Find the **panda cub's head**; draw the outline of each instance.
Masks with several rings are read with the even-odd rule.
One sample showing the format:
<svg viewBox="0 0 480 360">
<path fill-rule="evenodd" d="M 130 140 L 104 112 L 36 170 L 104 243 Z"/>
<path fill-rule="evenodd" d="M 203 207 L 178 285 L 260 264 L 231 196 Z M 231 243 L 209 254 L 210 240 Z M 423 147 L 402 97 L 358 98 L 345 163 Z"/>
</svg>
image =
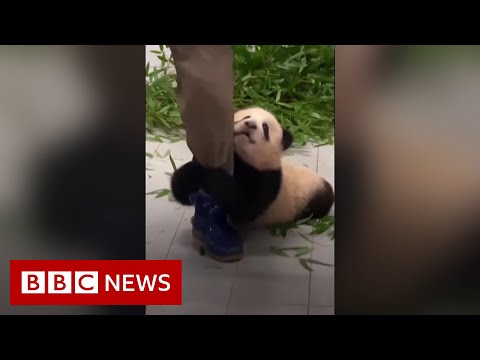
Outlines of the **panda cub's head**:
<svg viewBox="0 0 480 360">
<path fill-rule="evenodd" d="M 281 163 L 282 153 L 292 145 L 293 141 L 293 136 L 288 130 L 283 128 L 273 114 L 264 109 L 257 107 L 253 107 L 237 111 L 234 116 L 234 148 L 236 153 L 243 161 L 260 170 L 266 170 L 277 169 L 281 167 Z"/>
</svg>

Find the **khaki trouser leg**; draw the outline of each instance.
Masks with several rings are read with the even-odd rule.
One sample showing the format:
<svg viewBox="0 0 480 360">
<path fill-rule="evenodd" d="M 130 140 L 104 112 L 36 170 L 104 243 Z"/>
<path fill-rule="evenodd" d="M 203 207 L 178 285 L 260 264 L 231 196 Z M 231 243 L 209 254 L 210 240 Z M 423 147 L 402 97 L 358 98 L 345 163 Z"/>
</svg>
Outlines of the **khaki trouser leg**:
<svg viewBox="0 0 480 360">
<path fill-rule="evenodd" d="M 187 144 L 197 161 L 205 167 L 216 168 L 223 168 L 229 172 L 233 172 L 233 118 L 234 114 L 233 99 L 234 84 L 233 67 L 233 54 L 231 46 L 225 45 L 218 46 L 202 45 L 169 45 L 172 53 L 177 74 L 177 93 L 181 116 L 187 133 Z"/>
</svg>

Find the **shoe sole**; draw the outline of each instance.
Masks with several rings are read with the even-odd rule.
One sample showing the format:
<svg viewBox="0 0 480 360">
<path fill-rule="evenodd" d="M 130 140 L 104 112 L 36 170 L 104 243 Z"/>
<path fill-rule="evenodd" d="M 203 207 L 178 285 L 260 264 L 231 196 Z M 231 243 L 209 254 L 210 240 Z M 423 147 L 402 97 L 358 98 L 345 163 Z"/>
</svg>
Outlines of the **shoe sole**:
<svg viewBox="0 0 480 360">
<path fill-rule="evenodd" d="M 221 257 L 211 253 L 211 252 L 207 251 L 205 247 L 203 245 L 204 241 L 201 232 L 192 227 L 192 233 L 193 237 L 199 241 L 200 248 L 199 251 L 200 255 L 203 256 L 206 254 L 210 257 L 217 261 L 227 263 L 240 261 L 243 257 L 243 255 L 236 255 Z M 193 219 L 189 219 L 192 224 L 193 227 Z"/>
</svg>

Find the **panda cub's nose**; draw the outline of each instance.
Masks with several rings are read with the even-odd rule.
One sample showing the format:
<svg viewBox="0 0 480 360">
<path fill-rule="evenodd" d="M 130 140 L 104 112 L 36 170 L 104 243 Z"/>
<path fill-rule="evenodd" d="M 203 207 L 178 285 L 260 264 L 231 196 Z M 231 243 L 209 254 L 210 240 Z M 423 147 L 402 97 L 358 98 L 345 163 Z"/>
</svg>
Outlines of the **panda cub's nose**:
<svg viewBox="0 0 480 360">
<path fill-rule="evenodd" d="M 245 123 L 244 123 L 246 127 L 250 129 L 254 129 L 254 130 L 258 127 L 255 125 L 256 124 L 250 121 L 245 121 Z"/>
</svg>

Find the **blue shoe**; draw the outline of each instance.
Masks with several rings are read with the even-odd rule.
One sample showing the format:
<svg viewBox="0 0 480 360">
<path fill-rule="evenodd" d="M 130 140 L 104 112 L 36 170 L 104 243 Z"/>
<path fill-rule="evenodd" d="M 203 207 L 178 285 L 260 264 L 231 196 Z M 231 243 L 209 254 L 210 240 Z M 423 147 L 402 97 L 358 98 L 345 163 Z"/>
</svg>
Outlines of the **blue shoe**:
<svg viewBox="0 0 480 360">
<path fill-rule="evenodd" d="M 201 241 L 203 248 L 207 254 L 216 260 L 222 262 L 232 262 L 241 260 L 243 257 L 243 243 L 237 233 L 227 221 L 227 215 L 224 209 L 213 198 L 206 194 L 201 192 L 197 192 L 189 195 L 191 203 L 195 205 L 195 213 L 191 220 L 193 236 Z"/>
</svg>

